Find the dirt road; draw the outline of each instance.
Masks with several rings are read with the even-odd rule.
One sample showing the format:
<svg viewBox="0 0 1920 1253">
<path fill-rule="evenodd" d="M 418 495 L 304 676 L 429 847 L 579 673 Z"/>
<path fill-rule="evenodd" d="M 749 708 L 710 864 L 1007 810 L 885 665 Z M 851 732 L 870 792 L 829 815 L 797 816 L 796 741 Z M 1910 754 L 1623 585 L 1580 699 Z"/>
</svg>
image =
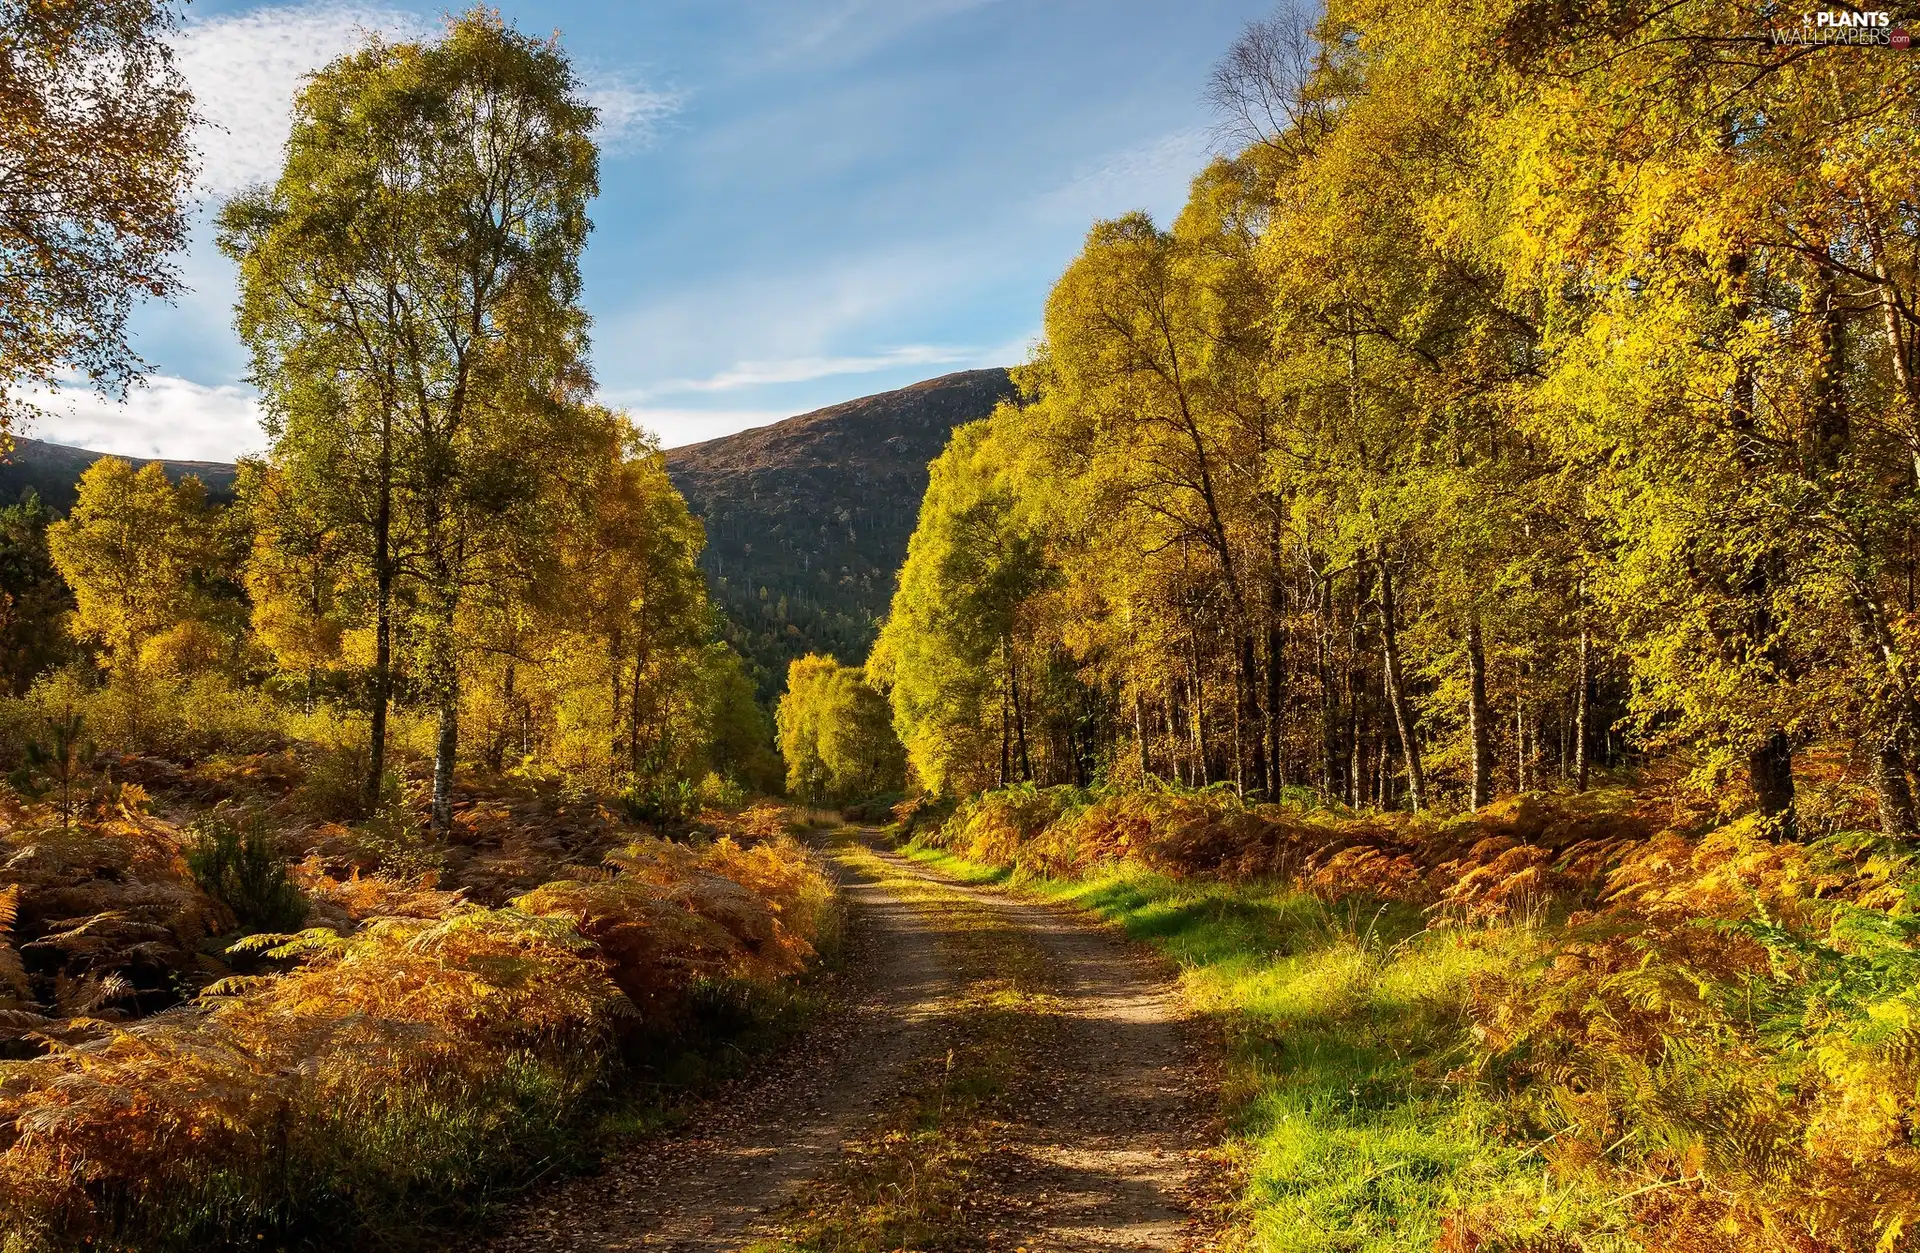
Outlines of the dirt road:
<svg viewBox="0 0 1920 1253">
<path fill-rule="evenodd" d="M 888 1117 L 969 1030 L 968 990 L 1015 962 L 1045 989 L 1013 1007 L 1034 1019 L 1010 1033 L 1024 1048 L 1017 1085 L 998 1098 L 993 1111 L 993 1163 L 968 1180 L 969 1200 L 960 1241 L 978 1247 L 1041 1250 L 1173 1250 L 1190 1246 L 1200 1228 L 1191 1208 L 1195 1154 L 1205 1147 L 1213 1101 L 1197 1037 L 1162 970 L 1132 948 L 1067 911 L 955 885 L 875 847 L 869 832 L 830 851 L 850 908 L 855 993 L 845 1009 L 791 1056 L 702 1110 L 680 1131 L 636 1144 L 593 1177 L 567 1181 L 534 1197 L 487 1247 L 500 1253 L 558 1250 L 732 1250 L 759 1243 L 778 1248 L 784 1221 L 812 1183 L 844 1172 L 848 1147 L 887 1124 Z"/>
</svg>

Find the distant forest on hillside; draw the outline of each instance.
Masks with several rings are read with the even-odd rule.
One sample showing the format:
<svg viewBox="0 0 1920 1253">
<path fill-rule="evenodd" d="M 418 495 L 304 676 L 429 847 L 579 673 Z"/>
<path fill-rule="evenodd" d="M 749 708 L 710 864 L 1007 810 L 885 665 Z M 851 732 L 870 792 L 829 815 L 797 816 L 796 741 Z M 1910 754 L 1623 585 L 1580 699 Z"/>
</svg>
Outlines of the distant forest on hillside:
<svg viewBox="0 0 1920 1253">
<path fill-rule="evenodd" d="M 670 475 L 706 528 L 706 547 L 700 559 L 727 641 L 744 656 L 759 699 L 770 703 L 783 685 L 789 661 L 819 651 L 855 665 L 867 655 L 893 594 L 927 484 L 929 462 L 943 450 L 954 427 L 985 417 L 1014 391 L 1005 369 L 961 372 L 844 403 L 764 427 L 667 452 Z M 80 476 L 102 454 L 22 437 L 0 468 L 0 503 L 35 495 L 56 515 L 72 509 Z M 218 500 L 231 497 L 236 468 L 219 462 L 160 462 L 171 480 L 194 473 Z"/>
<path fill-rule="evenodd" d="M 816 651 L 853 665 L 866 658 L 893 593 L 928 480 L 928 464 L 945 447 L 953 427 L 988 416 L 1014 389 L 1005 369 L 961 372 L 809 413 L 771 426 L 669 451 L 668 472 L 706 528 L 707 545 L 700 559 L 714 599 L 724 612 L 726 638 L 744 657 L 762 700 L 777 694 L 791 660 Z"/>
</svg>

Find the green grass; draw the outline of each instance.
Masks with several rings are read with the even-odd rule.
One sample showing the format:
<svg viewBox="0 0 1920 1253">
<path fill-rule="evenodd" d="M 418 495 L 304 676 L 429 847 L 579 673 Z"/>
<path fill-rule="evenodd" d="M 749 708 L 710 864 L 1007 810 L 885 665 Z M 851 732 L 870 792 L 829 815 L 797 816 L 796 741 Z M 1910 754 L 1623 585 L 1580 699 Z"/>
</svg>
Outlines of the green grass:
<svg viewBox="0 0 1920 1253">
<path fill-rule="evenodd" d="M 1178 881 L 1125 862 L 1068 880 L 1036 877 L 962 860 L 938 850 L 912 844 L 902 851 L 922 864 L 965 883 L 1009 885 L 1036 896 L 1078 906 L 1119 925 L 1178 964 L 1185 994 L 1219 1029 L 1225 1052 L 1223 1081 L 1234 1154 L 1244 1171 L 1243 1217 L 1252 1246 L 1277 1253 L 1332 1250 L 1375 1253 L 1433 1246 L 1450 1215 L 1497 1206 L 1512 1219 L 1560 1207 L 1566 1199 L 1544 1194 L 1539 1160 L 1501 1134 L 1499 1101 L 1464 1075 L 1471 1040 L 1462 1000 L 1473 977 L 1528 961 L 1539 952 L 1539 938 L 1525 928 L 1431 932 L 1415 909 L 1330 905 L 1284 886 Z"/>
</svg>

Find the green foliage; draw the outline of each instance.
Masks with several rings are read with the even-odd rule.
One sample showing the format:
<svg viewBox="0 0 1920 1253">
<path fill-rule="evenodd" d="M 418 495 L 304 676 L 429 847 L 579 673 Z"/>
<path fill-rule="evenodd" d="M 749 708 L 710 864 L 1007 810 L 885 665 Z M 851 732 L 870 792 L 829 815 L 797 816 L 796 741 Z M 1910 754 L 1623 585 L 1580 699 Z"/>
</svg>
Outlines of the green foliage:
<svg viewBox="0 0 1920 1253">
<path fill-rule="evenodd" d="M 0 685 L 6 695 L 21 696 L 42 673 L 65 662 L 72 652 L 71 640 L 64 628 L 64 618 L 74 605 L 72 595 L 54 564 L 46 536 L 53 517 L 30 490 L 19 503 L 0 509 Z"/>
<path fill-rule="evenodd" d="M 789 668 L 787 685 L 776 714 L 781 754 L 787 764 L 788 793 L 811 803 L 864 800 L 882 793 L 899 791 L 904 783 L 905 762 L 885 698 L 868 683 L 862 668 L 843 666 L 829 658 L 815 655 L 796 660 Z"/>
<path fill-rule="evenodd" d="M 307 916 L 307 904 L 302 894 L 289 877 L 286 862 L 264 815 L 217 808 L 193 824 L 182 852 L 191 873 L 203 890 L 228 906 L 246 930 L 275 933 L 295 930 Z"/>
<path fill-rule="evenodd" d="M 83 715 L 91 736 L 103 751 L 191 759 L 217 751 L 254 752 L 277 744 L 285 732 L 287 710 L 258 688 L 237 686 L 219 673 L 186 677 L 109 675 L 103 684 L 94 676 L 71 667 L 47 673 L 21 700 L 4 702 L 6 708 L 24 713 L 28 722 L 70 709 Z"/>
<path fill-rule="evenodd" d="M 634 821 L 656 826 L 673 825 L 698 814 L 701 807 L 700 788 L 686 779 L 653 779 L 630 787 L 620 794 L 619 801 L 623 809 Z"/>
<path fill-rule="evenodd" d="M 74 786 L 97 750 L 85 736 L 85 717 L 68 705 L 58 716 L 47 715 L 43 722 L 45 739 L 27 739 L 24 745 L 24 763 L 7 777 L 9 785 L 21 795 L 36 799 L 58 792 L 56 804 L 64 825 L 70 826 L 75 810 Z"/>
<path fill-rule="evenodd" d="M 1479 808 L 1499 793 L 1588 786 L 1598 772 L 1671 751 L 1704 790 L 1744 777 L 1756 805 L 1791 838 L 1811 763 L 1845 755 L 1855 798 L 1843 821 L 1914 835 L 1920 701 L 1909 659 L 1915 645 L 1912 449 L 1920 445 L 1920 231 L 1901 197 L 1916 168 L 1905 134 L 1920 82 L 1901 58 L 1829 56 L 1755 35 L 1756 62 L 1719 55 L 1725 13 L 1696 2 L 1558 20 L 1543 10 L 1337 0 L 1318 21 L 1285 15 L 1254 25 L 1222 64 L 1214 87 L 1241 144 L 1200 172 L 1171 224 L 1134 214 L 1097 224 L 1053 290 L 1017 402 L 958 432 L 935 469 L 872 673 L 889 691 L 920 784 L 957 795 L 1006 783 L 1223 782 L 1262 798 L 1303 786 L 1352 809 Z M 1859 127 L 1848 101 L 1872 98 L 1906 121 Z"/>
<path fill-rule="evenodd" d="M 606 415 L 590 405 L 578 261 L 589 227 L 585 206 L 598 189 L 593 112 L 557 43 L 521 35 L 478 8 L 450 21 L 438 41 L 391 45 L 372 40 L 309 77 L 299 95 L 280 178 L 231 201 L 221 210 L 221 246 L 240 267 L 239 323 L 270 411 L 271 467 L 297 503 L 297 524 L 272 528 L 280 566 L 298 570 L 328 546 L 344 558 L 330 579 L 359 581 L 376 619 L 375 727 L 382 727 L 390 686 L 392 614 L 404 605 L 417 676 L 440 716 L 433 805 L 436 827 L 450 826 L 466 618 L 483 592 L 553 560 L 575 475 L 618 437 Z M 329 596 L 309 597 L 294 622 L 315 623 L 329 612 Z M 376 730 L 369 763 L 370 791 L 385 768 L 383 738 Z M 269 562 L 259 567 L 268 584 L 284 584 Z"/>
<path fill-rule="evenodd" d="M 397 795 L 398 789 L 392 787 L 376 810 L 350 828 L 351 840 L 361 859 L 370 864 L 377 874 L 397 882 L 410 882 L 439 871 L 445 865 L 443 848 L 422 825 L 415 811 Z"/>
</svg>

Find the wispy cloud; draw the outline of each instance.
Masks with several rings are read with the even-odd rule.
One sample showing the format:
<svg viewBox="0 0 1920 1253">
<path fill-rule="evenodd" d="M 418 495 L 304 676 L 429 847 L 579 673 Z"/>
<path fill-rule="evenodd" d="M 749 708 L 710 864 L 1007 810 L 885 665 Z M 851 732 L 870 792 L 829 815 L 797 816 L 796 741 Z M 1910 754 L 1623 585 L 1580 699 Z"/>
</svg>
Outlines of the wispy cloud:
<svg viewBox="0 0 1920 1253">
<path fill-rule="evenodd" d="M 808 5 L 774 5 L 767 8 L 765 26 L 771 36 L 755 62 L 762 66 L 798 63 L 816 67 L 824 63 L 843 65 L 858 62 L 929 24 L 997 3 L 993 0 L 838 0 L 832 3 Z"/>
<path fill-rule="evenodd" d="M 195 460 L 230 460 L 240 453 L 264 447 L 257 396 L 249 389 L 233 385 L 207 386 L 177 377 L 158 375 L 131 389 L 124 404 L 79 387 L 65 389 L 44 400 L 35 398 L 45 415 L 24 434 L 44 440 L 133 457 L 158 457 Z"/>
<path fill-rule="evenodd" d="M 362 43 L 371 33 L 398 39 L 418 37 L 426 29 L 416 17 L 393 10 L 325 2 L 290 6 L 270 6 L 186 24 L 174 41 L 177 62 L 190 84 L 205 122 L 197 142 L 203 157 L 201 183 L 207 194 L 221 198 L 277 174 L 290 124 L 290 104 L 304 76 Z"/>
<path fill-rule="evenodd" d="M 972 350 L 930 345 L 911 345 L 868 356 L 807 356 L 776 360 L 744 361 L 705 378 L 672 380 L 648 389 L 653 395 L 722 392 L 762 386 L 806 382 L 837 376 L 870 374 L 910 365 L 939 365 L 969 360 L 976 355 Z"/>
<path fill-rule="evenodd" d="M 680 109 L 684 100 L 683 93 L 648 89 L 618 77 L 586 72 L 583 76 L 588 101 L 600 112 L 596 137 L 604 151 L 612 155 L 620 155 L 644 148 L 655 139 L 660 123 Z"/>
<path fill-rule="evenodd" d="M 1111 217 L 1156 203 L 1179 203 L 1191 178 L 1206 162 L 1210 132 L 1202 128 L 1188 128 L 1164 134 L 1152 139 L 1108 154 L 1077 169 L 1067 181 L 1040 195 L 1036 208 L 1044 218 L 1078 220 Z"/>
<path fill-rule="evenodd" d="M 193 90 L 205 123 L 196 143 L 202 154 L 201 186 L 205 195 L 220 198 L 277 175 L 289 131 L 291 102 L 306 76 L 375 36 L 395 41 L 430 37 L 434 28 L 414 15 L 397 10 L 332 0 L 268 6 L 187 23 L 173 41 L 177 61 Z M 642 148 L 652 139 L 660 122 L 680 108 L 681 94 L 646 88 L 623 74 L 582 70 L 584 92 L 601 114 L 597 138 L 611 154 Z"/>
</svg>

